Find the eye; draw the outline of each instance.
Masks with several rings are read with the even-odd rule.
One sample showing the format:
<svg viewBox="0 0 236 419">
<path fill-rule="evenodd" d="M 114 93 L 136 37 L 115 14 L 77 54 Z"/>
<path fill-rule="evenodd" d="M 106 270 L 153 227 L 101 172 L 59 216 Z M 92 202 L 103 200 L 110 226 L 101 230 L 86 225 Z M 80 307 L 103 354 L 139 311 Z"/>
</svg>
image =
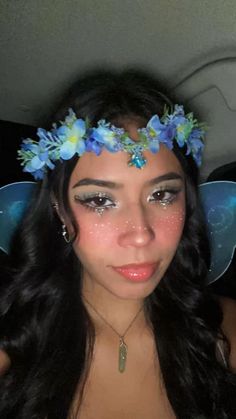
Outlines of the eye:
<svg viewBox="0 0 236 419">
<path fill-rule="evenodd" d="M 105 210 L 116 207 L 116 204 L 111 197 L 101 193 L 93 195 L 86 195 L 88 194 L 82 195 L 76 195 L 74 198 L 75 201 L 78 202 L 86 208 L 94 211 L 98 211 L 100 213 Z"/>
<path fill-rule="evenodd" d="M 147 201 L 153 203 L 159 203 L 162 205 L 166 205 L 170 204 L 175 200 L 177 196 L 180 191 L 180 189 L 158 189 L 160 190 L 155 190 L 152 194 L 148 196 Z"/>
</svg>

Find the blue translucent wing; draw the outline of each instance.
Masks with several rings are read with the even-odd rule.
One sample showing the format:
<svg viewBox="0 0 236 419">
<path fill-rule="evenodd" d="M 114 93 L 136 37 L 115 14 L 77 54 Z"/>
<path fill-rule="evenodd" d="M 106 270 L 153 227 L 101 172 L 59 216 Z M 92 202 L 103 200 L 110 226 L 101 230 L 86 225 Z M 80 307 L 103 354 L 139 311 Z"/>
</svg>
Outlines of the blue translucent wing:
<svg viewBox="0 0 236 419">
<path fill-rule="evenodd" d="M 208 278 L 209 283 L 213 282 L 223 275 L 231 263 L 236 245 L 236 182 L 226 181 L 216 181 L 212 182 L 206 183 L 200 185 L 200 194 L 207 223 L 211 247 L 212 257 L 212 261 Z"/>
<path fill-rule="evenodd" d="M 18 224 L 19 224 L 23 214 L 28 205 L 31 196 L 36 186 L 36 182 L 30 182 L 26 181 L 24 182 L 18 182 L 9 184 L 4 186 L 0 188 L 0 249 L 7 253 L 8 253 L 11 238 Z"/>
</svg>

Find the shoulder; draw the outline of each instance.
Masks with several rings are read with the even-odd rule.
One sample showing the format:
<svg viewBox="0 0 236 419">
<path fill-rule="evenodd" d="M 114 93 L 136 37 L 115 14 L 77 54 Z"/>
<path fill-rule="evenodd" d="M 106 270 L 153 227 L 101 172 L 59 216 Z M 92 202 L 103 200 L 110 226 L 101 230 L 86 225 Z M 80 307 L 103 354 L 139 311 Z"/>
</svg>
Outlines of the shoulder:
<svg viewBox="0 0 236 419">
<path fill-rule="evenodd" d="M 223 322 L 222 320 L 221 328 L 223 332 L 227 338 L 230 344 L 230 349 L 229 360 L 231 368 L 236 371 L 236 300 L 225 297 L 220 297 L 219 302 L 223 312 Z"/>
<path fill-rule="evenodd" d="M 9 369 L 10 365 L 10 359 L 6 353 L 5 351 L 4 353 L 4 351 L 0 349 L 0 376 L 1 376 Z"/>
</svg>

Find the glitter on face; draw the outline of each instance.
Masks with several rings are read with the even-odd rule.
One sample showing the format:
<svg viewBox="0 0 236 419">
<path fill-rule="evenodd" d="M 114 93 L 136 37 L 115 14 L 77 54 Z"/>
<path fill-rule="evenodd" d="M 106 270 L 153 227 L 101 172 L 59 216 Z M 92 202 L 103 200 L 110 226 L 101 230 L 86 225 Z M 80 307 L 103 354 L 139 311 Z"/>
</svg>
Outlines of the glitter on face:
<svg viewBox="0 0 236 419">
<path fill-rule="evenodd" d="M 83 280 L 87 287 L 101 286 L 108 291 L 120 298 L 144 298 L 151 293 L 160 281 L 174 256 L 183 231 L 185 216 L 185 197 L 183 176 L 181 166 L 172 152 L 163 147 L 156 155 L 150 154 L 148 158 L 148 164 L 141 172 L 128 167 L 125 153 L 118 153 L 112 154 L 104 152 L 98 157 L 87 152 L 78 162 L 71 176 L 69 195 L 69 201 L 79 228 L 79 234 L 73 245 L 74 249 L 84 268 Z M 112 267 L 134 264 L 147 263 L 157 264 L 156 274 L 144 284 L 140 284 L 135 286 L 115 272 Z M 113 188 L 104 186 L 100 187 L 94 184 L 72 188 L 81 179 L 100 179 L 104 182 L 108 181 L 120 186 Z M 153 181 L 164 176 L 167 180 Z M 100 214 L 97 208 L 101 209 Z"/>
</svg>

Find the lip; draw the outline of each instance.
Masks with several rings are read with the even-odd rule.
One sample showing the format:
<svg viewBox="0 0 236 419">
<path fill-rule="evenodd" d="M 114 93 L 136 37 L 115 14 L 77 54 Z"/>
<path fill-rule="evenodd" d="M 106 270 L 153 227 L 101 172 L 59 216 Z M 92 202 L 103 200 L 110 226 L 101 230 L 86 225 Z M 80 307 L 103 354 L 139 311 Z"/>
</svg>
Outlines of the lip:
<svg viewBox="0 0 236 419">
<path fill-rule="evenodd" d="M 112 267 L 113 269 L 127 279 L 128 279 L 133 282 L 143 282 L 147 281 L 152 277 L 155 272 L 157 268 L 158 264 L 156 262 L 154 263 L 130 264 L 116 267 Z"/>
</svg>

